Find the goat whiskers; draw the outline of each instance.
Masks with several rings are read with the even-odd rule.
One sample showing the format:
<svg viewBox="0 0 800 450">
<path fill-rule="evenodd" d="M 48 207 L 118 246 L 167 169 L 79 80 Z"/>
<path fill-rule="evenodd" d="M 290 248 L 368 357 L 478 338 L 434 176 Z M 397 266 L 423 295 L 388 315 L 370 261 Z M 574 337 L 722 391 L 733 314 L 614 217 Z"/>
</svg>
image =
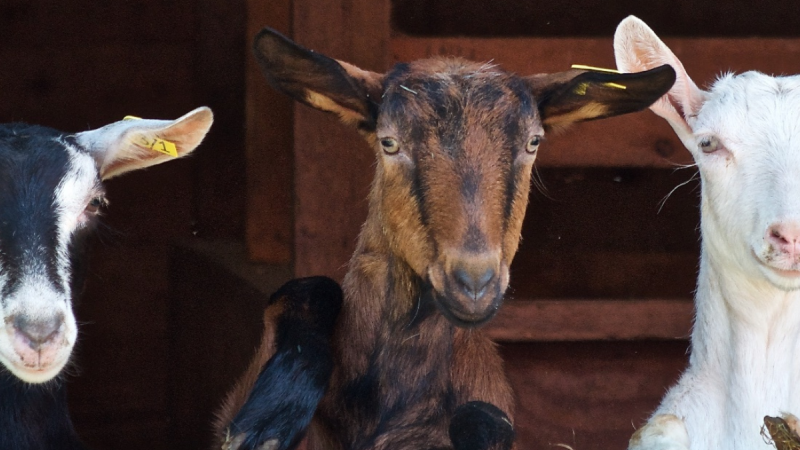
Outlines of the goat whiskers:
<svg viewBox="0 0 800 450">
<path fill-rule="evenodd" d="M 689 179 L 679 184 L 672 189 L 659 203 L 659 207 L 657 213 L 658 214 L 660 213 L 669 197 L 679 188 L 688 184 L 696 179 L 700 172 L 695 172 Z M 691 165 L 686 167 L 692 167 Z"/>
</svg>

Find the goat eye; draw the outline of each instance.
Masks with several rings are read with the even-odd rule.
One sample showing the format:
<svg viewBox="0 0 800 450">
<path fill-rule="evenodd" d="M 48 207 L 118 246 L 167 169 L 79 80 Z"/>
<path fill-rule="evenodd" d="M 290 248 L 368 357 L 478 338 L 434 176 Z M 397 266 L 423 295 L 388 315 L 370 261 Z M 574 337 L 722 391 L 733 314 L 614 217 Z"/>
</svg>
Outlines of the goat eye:
<svg viewBox="0 0 800 450">
<path fill-rule="evenodd" d="M 85 209 L 85 210 L 90 213 L 96 214 L 99 210 L 105 203 L 104 197 L 95 197 L 90 200 Z"/>
<path fill-rule="evenodd" d="M 536 153 L 540 144 L 541 140 L 541 136 L 536 136 L 532 137 L 528 142 L 526 148 L 526 152 L 532 154 Z"/>
<path fill-rule="evenodd" d="M 391 138 L 383 138 L 379 141 L 385 153 L 390 155 L 395 154 L 399 151 L 399 144 L 395 139 Z"/>
<path fill-rule="evenodd" d="M 707 136 L 709 137 L 704 137 L 700 140 L 699 145 L 701 151 L 705 153 L 712 153 L 716 151 L 719 146 L 719 142 L 718 138 L 711 136 Z"/>
</svg>

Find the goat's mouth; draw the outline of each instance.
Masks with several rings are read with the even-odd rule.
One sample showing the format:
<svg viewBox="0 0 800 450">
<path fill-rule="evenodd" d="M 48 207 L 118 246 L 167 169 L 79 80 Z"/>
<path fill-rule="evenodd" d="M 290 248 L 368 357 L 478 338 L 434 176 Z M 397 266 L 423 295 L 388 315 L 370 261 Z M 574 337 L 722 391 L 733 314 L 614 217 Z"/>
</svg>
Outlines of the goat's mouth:
<svg viewBox="0 0 800 450">
<path fill-rule="evenodd" d="M 493 318 L 501 306 L 508 283 L 508 266 L 495 255 L 468 255 L 456 258 L 452 257 L 430 267 L 427 273 L 427 282 L 433 302 L 446 319 L 456 326 L 469 328 L 481 326 Z"/>
<path fill-rule="evenodd" d="M 475 308 L 474 300 L 470 299 L 463 299 L 461 295 L 445 292 L 437 289 L 428 283 L 427 290 L 422 294 L 428 297 L 436 307 L 439 312 L 451 323 L 456 326 L 463 328 L 474 328 L 479 327 L 491 320 L 498 312 L 503 300 L 502 292 L 492 295 L 488 302 L 488 305 L 482 308 Z"/>
<path fill-rule="evenodd" d="M 457 326 L 463 328 L 476 328 L 481 326 L 491 320 L 497 314 L 500 304 L 490 306 L 483 314 L 476 315 L 474 314 L 463 314 L 459 309 L 448 306 L 448 297 L 440 296 L 436 296 L 435 303 L 438 309 L 448 321 Z"/>
<path fill-rule="evenodd" d="M 800 266 L 789 261 L 784 257 L 767 252 L 761 255 L 752 249 L 752 255 L 758 264 L 759 268 L 769 282 L 780 289 L 789 291 L 800 289 Z"/>
<path fill-rule="evenodd" d="M 68 362 L 72 347 L 68 345 L 60 345 L 56 348 L 21 353 L 14 347 L 13 342 L 0 335 L 0 364 L 14 376 L 27 383 L 36 384 L 48 382 L 57 376 L 63 369 Z"/>
<path fill-rule="evenodd" d="M 62 370 L 68 361 L 68 358 L 64 358 L 59 361 L 45 365 L 39 364 L 28 364 L 21 362 L 16 358 L 9 358 L 0 352 L 0 364 L 6 368 L 11 374 L 25 382 L 33 384 L 38 384 L 48 382 L 57 376 Z"/>
</svg>

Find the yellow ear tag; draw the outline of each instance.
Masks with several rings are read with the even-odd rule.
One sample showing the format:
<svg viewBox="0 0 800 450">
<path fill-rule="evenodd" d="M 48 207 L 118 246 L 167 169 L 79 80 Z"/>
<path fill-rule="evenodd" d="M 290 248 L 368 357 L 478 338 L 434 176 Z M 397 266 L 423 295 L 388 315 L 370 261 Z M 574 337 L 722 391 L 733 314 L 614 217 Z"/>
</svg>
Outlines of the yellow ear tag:
<svg viewBox="0 0 800 450">
<path fill-rule="evenodd" d="M 578 95 L 582 95 L 580 96 L 586 95 L 586 92 L 589 85 L 589 83 L 585 82 L 581 82 L 583 83 L 579 83 L 574 89 L 573 92 Z"/>
<path fill-rule="evenodd" d="M 618 74 L 621 74 L 621 72 L 617 70 L 613 69 L 601 68 L 592 66 L 576 64 L 574 64 L 570 67 L 573 69 L 586 70 L 598 72 Z"/>
<path fill-rule="evenodd" d="M 627 87 L 623 85 L 611 82 L 607 82 L 602 84 L 605 86 L 610 87 L 618 89 L 627 89 Z"/>
<path fill-rule="evenodd" d="M 138 138 L 138 144 L 157 152 L 159 152 L 174 157 L 178 157 L 177 149 L 176 145 L 172 142 L 155 137 L 149 139 L 145 135 L 140 135 Z M 123 120 L 141 120 L 141 118 L 136 116 L 128 115 L 123 118 Z"/>
<path fill-rule="evenodd" d="M 621 72 L 617 70 L 577 64 L 574 64 L 570 67 L 573 69 L 585 70 L 604 73 L 617 74 L 621 74 Z M 611 82 L 602 83 L 603 86 L 619 89 L 627 90 L 627 87 L 623 85 L 616 83 Z M 584 82 L 575 89 L 575 92 L 579 95 L 585 95 L 587 86 Z"/>
<path fill-rule="evenodd" d="M 151 138 L 141 135 L 138 140 L 141 145 L 154 151 L 158 152 L 174 157 L 178 157 L 177 149 L 176 145 L 172 142 L 168 141 L 155 137 Z"/>
</svg>

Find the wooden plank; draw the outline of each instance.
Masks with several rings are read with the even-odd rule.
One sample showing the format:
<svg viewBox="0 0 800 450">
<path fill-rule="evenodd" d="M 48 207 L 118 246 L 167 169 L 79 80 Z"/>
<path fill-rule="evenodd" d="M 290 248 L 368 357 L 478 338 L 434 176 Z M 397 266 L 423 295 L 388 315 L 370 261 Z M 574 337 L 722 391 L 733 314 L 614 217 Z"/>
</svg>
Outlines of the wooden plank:
<svg viewBox="0 0 800 450">
<path fill-rule="evenodd" d="M 194 99 L 194 58 L 189 45 L 170 43 L 147 45 L 131 44 L 107 45 L 95 42 L 91 45 L 80 46 L 66 49 L 58 48 L 35 49 L 19 48 L 0 48 L 0 59 L 3 65 L 0 75 L 3 99 L 0 103 L 0 122 L 19 121 L 41 124 L 68 131 L 80 131 L 101 126 L 130 114 L 150 118 L 174 119 L 196 107 Z"/>
<path fill-rule="evenodd" d="M 796 25 L 796 3 L 792 0 L 764 0 L 759 2 L 757 15 L 749 2 L 725 2 L 719 1 L 699 2 L 692 0 L 673 0 L 666 2 L 644 2 L 636 0 L 623 0 L 611 2 L 604 0 L 562 0 L 555 2 L 513 0 L 393 0 L 393 28 L 406 34 L 425 36 L 466 36 L 507 37 L 536 36 L 541 37 L 610 36 L 621 19 L 632 14 L 642 19 L 660 35 L 671 36 L 768 36 L 783 37 L 800 35 Z M 707 20 L 711 17 L 724 17 L 724 20 Z"/>
<path fill-rule="evenodd" d="M 688 362 L 687 341 L 663 341 L 612 342 L 602 341 L 580 342 L 547 342 L 499 345 L 505 364 L 506 372 L 517 398 L 516 418 L 517 446 L 521 449 L 559 449 L 558 443 L 577 450 L 624 450 L 636 426 L 640 426 L 658 405 L 667 388 L 673 384 Z"/>
<path fill-rule="evenodd" d="M 494 340 L 504 342 L 567 341 L 617 340 L 671 339 L 688 339 L 694 312 L 693 301 L 686 299 L 657 299 L 635 300 L 602 299 L 594 300 L 570 299 L 566 300 L 537 300 L 533 301 L 515 300 L 503 305 L 499 313 L 486 327 L 487 334 Z"/>
<path fill-rule="evenodd" d="M 346 270 L 346 263 L 354 250 L 356 236 L 366 216 L 366 198 L 374 170 L 374 154 L 354 129 L 348 129 L 340 124 L 335 117 L 298 105 L 295 109 L 294 133 L 296 221 L 295 230 L 295 267 L 297 276 L 324 274 L 341 280 Z M 383 72 L 388 67 L 389 43 L 389 2 L 369 0 L 335 0 L 322 3 L 315 0 L 294 0 L 293 21 L 294 39 L 303 45 L 321 53 L 350 62 L 365 69 Z"/>
<path fill-rule="evenodd" d="M 245 77 L 246 89 L 245 112 L 245 132 L 247 171 L 247 211 L 245 235 L 249 257 L 253 261 L 277 264 L 291 263 L 293 255 L 294 215 L 293 180 L 294 163 L 293 150 L 293 100 L 269 87 L 258 66 L 252 52 L 252 40 L 256 33 L 265 26 L 270 26 L 291 37 L 291 0 L 270 1 L 258 0 L 247 0 L 247 23 L 244 43 L 246 55 Z"/>
<path fill-rule="evenodd" d="M 561 298 L 621 298 L 626 299 L 668 297 L 687 298 L 691 296 L 696 287 L 697 269 L 700 254 L 688 252 L 631 252 L 595 251 L 591 252 L 526 249 L 518 255 L 511 268 L 510 294 L 520 298 Z"/>
<path fill-rule="evenodd" d="M 246 168 L 244 130 L 244 110 L 245 88 L 243 75 L 245 62 L 245 37 L 242 32 L 247 16 L 244 1 L 197 0 L 195 4 L 197 29 L 195 42 L 192 47 L 195 53 L 195 79 L 197 84 L 196 95 L 198 104 L 207 105 L 214 111 L 214 125 L 204 141 L 203 145 L 194 157 L 193 199 L 194 233 L 206 239 L 242 239 L 245 228 L 246 202 Z"/>
<path fill-rule="evenodd" d="M 604 166 L 673 167 L 677 164 L 691 164 L 691 158 L 666 122 L 649 112 L 645 112 L 594 122 L 579 124 L 563 136 L 558 136 L 549 141 L 540 153 L 538 164 L 544 166 Z M 492 60 L 507 70 L 522 74 L 567 70 L 571 64 L 578 63 L 604 67 L 614 67 L 612 38 L 534 38 L 504 39 L 448 38 L 415 38 L 399 36 L 391 40 L 392 61 L 408 61 L 432 55 L 454 55 L 480 61 Z M 680 59 L 693 79 L 701 86 L 711 82 L 720 72 L 730 70 L 737 72 L 753 70 L 776 74 L 800 73 L 800 39 L 754 38 L 723 39 L 718 38 L 664 39 Z"/>
<path fill-rule="evenodd" d="M 68 54 L 71 47 L 102 43 L 106 45 L 126 44 L 150 45 L 157 42 L 175 42 L 180 41 L 189 46 L 195 42 L 195 2 L 184 0 L 161 2 L 137 0 L 121 2 L 97 2 L 90 0 L 75 0 L 65 4 L 56 5 L 48 2 L 32 2 L 24 0 L 4 0 L 0 6 L 0 28 L 3 32 L 3 38 L 0 42 L 0 47 L 51 49 L 57 48 Z"/>
</svg>

